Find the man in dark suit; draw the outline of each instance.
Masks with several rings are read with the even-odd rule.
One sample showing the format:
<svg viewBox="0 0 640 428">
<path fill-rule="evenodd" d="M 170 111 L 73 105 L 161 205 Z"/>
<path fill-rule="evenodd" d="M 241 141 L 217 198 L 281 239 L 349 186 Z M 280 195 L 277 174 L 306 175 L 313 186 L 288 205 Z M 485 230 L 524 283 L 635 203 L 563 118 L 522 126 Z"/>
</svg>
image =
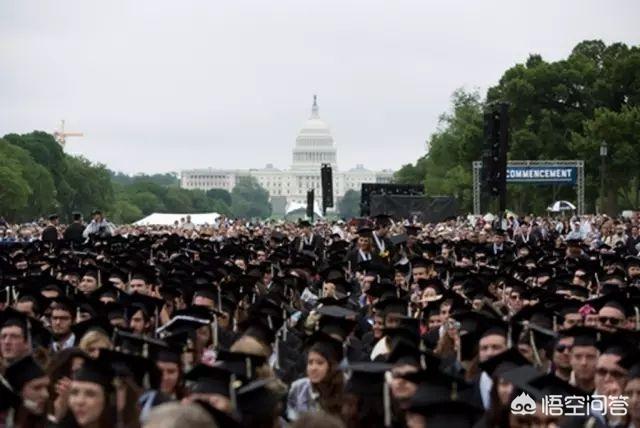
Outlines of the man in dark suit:
<svg viewBox="0 0 640 428">
<path fill-rule="evenodd" d="M 382 262 L 382 260 L 376 252 L 375 246 L 373 245 L 372 228 L 364 227 L 358 230 L 358 236 L 355 247 L 347 254 L 346 259 L 351 265 L 351 267 L 354 271 L 360 263 L 366 262 L 370 262 L 373 264 L 377 264 Z"/>
<path fill-rule="evenodd" d="M 59 217 L 56 213 L 49 216 L 49 223 L 42 232 L 42 236 L 41 237 L 42 241 L 49 242 L 56 242 L 59 238 L 59 234 L 57 228 L 59 221 Z"/>
<path fill-rule="evenodd" d="M 506 232 L 501 229 L 496 230 L 494 235 L 492 244 L 489 245 L 488 250 L 489 255 L 493 257 L 498 257 L 512 253 L 512 249 L 506 241 Z"/>
<path fill-rule="evenodd" d="M 388 263 L 391 259 L 391 253 L 393 246 L 388 237 L 389 232 L 391 225 L 390 216 L 386 215 L 379 215 L 375 217 L 375 229 L 371 235 L 374 252 Z"/>
<path fill-rule="evenodd" d="M 82 234 L 83 234 L 85 227 L 82 220 L 82 214 L 77 212 L 73 212 L 73 223 L 68 226 L 63 235 L 63 239 L 75 242 L 82 242 L 83 238 Z"/>
<path fill-rule="evenodd" d="M 299 253 L 307 252 L 311 252 L 318 255 L 322 249 L 323 245 L 322 239 L 320 236 L 313 233 L 312 225 L 309 221 L 303 220 L 298 223 L 299 231 L 299 236 L 295 238 L 293 245 L 294 250 Z"/>
</svg>

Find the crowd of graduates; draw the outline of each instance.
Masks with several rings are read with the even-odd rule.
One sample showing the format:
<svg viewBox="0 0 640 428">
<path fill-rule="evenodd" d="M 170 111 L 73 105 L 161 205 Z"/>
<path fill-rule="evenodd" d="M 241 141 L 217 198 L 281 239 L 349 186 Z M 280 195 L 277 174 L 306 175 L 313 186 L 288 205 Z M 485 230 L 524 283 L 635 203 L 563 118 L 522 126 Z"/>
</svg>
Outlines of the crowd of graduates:
<svg viewBox="0 0 640 428">
<path fill-rule="evenodd" d="M 424 224 L 383 215 L 344 222 L 277 222 L 255 223 L 221 218 L 213 225 L 197 226 L 187 220 L 171 227 L 114 226 L 97 211 L 87 226 L 78 213 L 70 225 L 62 225 L 54 214 L 46 224 L 30 226 L 29 239 L 22 239 L 17 225 L 0 225 L 0 426 L 37 427 L 336 427 L 534 427 L 575 426 L 640 428 L 640 264 L 637 220 L 590 216 L 559 220 L 527 216 L 491 222 L 481 217 L 453 218 L 438 224 Z M 583 404 L 584 409 L 573 414 L 549 411 L 549 396 Z"/>
</svg>

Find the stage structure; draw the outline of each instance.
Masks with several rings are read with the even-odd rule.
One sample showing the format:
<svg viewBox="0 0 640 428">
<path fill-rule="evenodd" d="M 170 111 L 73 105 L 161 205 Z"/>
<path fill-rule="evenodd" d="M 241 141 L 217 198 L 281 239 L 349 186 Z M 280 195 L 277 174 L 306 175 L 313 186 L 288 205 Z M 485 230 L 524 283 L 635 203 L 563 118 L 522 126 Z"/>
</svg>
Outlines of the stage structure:
<svg viewBox="0 0 640 428">
<path fill-rule="evenodd" d="M 584 160 L 557 160 L 553 161 L 537 160 L 521 160 L 507 162 L 507 171 L 506 178 L 507 184 L 565 185 L 569 185 L 576 187 L 577 195 L 577 215 L 584 215 L 585 207 L 584 199 L 585 195 Z M 473 161 L 473 210 L 474 214 L 478 215 L 482 214 L 481 207 L 482 179 L 482 161 Z"/>
</svg>

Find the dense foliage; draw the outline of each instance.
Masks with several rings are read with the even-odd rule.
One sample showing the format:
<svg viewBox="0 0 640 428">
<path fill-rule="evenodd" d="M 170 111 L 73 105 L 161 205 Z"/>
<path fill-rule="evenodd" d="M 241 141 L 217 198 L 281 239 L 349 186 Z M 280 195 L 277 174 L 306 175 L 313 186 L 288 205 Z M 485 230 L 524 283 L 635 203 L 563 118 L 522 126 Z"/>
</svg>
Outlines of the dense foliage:
<svg viewBox="0 0 640 428">
<path fill-rule="evenodd" d="M 413 165 L 406 165 L 396 173 L 396 181 L 403 183 L 423 183 L 428 194 L 450 194 L 458 197 L 463 207 L 470 210 L 472 202 L 472 161 L 480 160 L 483 143 L 482 115 L 487 104 L 502 101 L 510 104 L 510 147 L 509 158 L 515 160 L 564 160 L 573 159 L 585 161 L 587 210 L 594 211 L 599 196 L 600 164 L 599 147 L 604 140 L 608 146 L 606 185 L 606 207 L 608 212 L 614 213 L 621 209 L 639 208 L 640 202 L 640 47 L 617 43 L 607 46 L 601 41 L 583 41 L 575 47 L 567 59 L 547 63 L 540 55 L 531 55 L 525 63 L 517 64 L 505 72 L 496 86 L 489 88 L 485 97 L 476 92 L 457 91 L 453 94 L 451 111 L 442 116 L 438 130 L 429 138 L 429 151 Z M 541 211 L 555 199 L 575 200 L 575 190 L 569 187 L 539 187 L 521 185 L 508 187 L 508 207 L 518 211 Z"/>
<path fill-rule="evenodd" d="M 42 132 L 33 132 L 25 135 L 10 134 L 0 139 L 0 215 L 11 221 L 31 221 L 53 212 L 59 213 L 67 221 L 75 210 L 87 215 L 94 209 L 102 209 L 110 220 L 119 223 L 129 223 L 153 212 L 175 212 L 182 213 L 213 212 L 240 217 L 268 217 L 270 213 L 269 194 L 254 180 L 248 180 L 235 188 L 233 195 L 222 189 L 213 189 L 208 191 L 180 189 L 177 175 L 173 173 L 131 176 L 108 170 L 105 165 L 92 163 L 85 158 L 66 155 L 50 134 Z"/>
</svg>

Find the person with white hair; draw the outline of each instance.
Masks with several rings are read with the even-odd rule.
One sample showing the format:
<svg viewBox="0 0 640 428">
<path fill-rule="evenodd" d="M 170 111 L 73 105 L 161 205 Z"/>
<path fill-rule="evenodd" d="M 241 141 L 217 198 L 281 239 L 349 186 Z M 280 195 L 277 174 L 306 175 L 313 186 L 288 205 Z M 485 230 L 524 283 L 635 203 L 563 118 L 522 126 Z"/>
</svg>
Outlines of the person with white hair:
<svg viewBox="0 0 640 428">
<path fill-rule="evenodd" d="M 182 404 L 178 402 L 169 402 L 154 407 L 150 412 L 148 417 L 143 426 L 145 428 L 180 428 L 184 427 L 195 428 L 217 428 L 218 425 L 210 414 L 201 406 L 194 403 L 186 404 Z"/>
</svg>

